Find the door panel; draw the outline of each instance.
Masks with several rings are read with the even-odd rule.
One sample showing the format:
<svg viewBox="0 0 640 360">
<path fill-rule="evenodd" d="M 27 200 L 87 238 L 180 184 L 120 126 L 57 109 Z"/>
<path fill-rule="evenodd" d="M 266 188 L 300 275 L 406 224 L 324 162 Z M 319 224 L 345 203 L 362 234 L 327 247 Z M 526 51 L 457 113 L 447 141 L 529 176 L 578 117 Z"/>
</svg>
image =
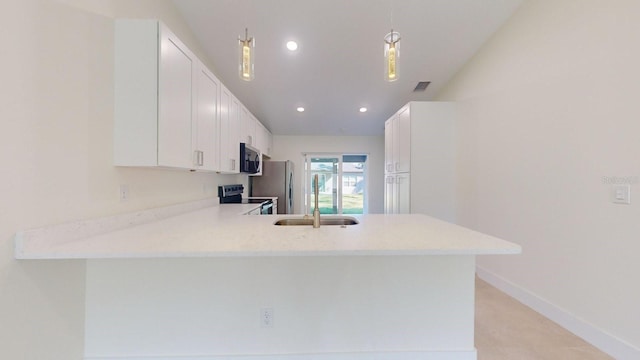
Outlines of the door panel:
<svg viewBox="0 0 640 360">
<path fill-rule="evenodd" d="M 161 46 L 161 56 L 159 76 L 159 113 L 158 136 L 158 163 L 162 166 L 192 168 L 192 114 L 194 63 L 194 59 L 190 52 L 171 36 L 167 35 L 162 37 Z"/>
</svg>

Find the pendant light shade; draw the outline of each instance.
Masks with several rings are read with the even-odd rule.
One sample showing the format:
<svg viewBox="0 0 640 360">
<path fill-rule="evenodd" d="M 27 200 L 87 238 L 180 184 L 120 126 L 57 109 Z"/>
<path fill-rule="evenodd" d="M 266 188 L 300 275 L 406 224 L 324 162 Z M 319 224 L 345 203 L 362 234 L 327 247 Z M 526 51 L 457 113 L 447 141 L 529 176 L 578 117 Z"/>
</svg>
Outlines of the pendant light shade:
<svg viewBox="0 0 640 360">
<path fill-rule="evenodd" d="M 385 80 L 391 82 L 398 80 L 398 64 L 400 45 L 400 36 L 398 32 L 394 32 L 393 29 L 384 38 L 384 50 Z"/>
<path fill-rule="evenodd" d="M 245 38 L 243 39 L 239 38 L 239 78 L 245 81 L 250 81 L 254 79 L 255 75 L 254 67 L 255 53 L 255 40 L 253 37 L 249 38 L 248 35 L 248 29 L 245 29 Z"/>
</svg>

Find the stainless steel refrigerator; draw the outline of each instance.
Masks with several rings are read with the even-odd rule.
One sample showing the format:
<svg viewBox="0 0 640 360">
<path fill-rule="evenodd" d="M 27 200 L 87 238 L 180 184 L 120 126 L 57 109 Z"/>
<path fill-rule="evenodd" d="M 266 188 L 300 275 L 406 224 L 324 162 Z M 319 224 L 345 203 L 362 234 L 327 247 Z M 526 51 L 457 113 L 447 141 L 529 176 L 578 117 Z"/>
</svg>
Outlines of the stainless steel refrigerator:
<svg viewBox="0 0 640 360">
<path fill-rule="evenodd" d="M 277 211 L 278 214 L 291 214 L 294 210 L 294 165 L 292 161 L 289 160 L 285 161 L 264 161 L 262 165 L 262 176 L 255 176 L 251 177 L 251 197 L 277 197 L 278 206 Z"/>
</svg>

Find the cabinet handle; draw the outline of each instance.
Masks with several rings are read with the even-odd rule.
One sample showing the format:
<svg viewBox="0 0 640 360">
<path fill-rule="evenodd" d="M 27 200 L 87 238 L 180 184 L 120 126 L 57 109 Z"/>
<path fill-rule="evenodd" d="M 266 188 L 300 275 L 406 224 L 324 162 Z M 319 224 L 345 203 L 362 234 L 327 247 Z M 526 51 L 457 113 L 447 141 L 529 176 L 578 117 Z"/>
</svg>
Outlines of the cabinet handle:
<svg viewBox="0 0 640 360">
<path fill-rule="evenodd" d="M 253 141 L 253 139 L 251 135 L 248 136 L 248 141 L 249 145 L 253 145 L 252 139 Z"/>
<path fill-rule="evenodd" d="M 198 150 L 194 150 L 194 159 L 193 161 L 195 166 L 203 166 L 203 151 Z"/>
<path fill-rule="evenodd" d="M 199 164 L 198 160 L 199 158 L 199 152 L 198 150 L 194 150 L 193 158 L 193 162 L 194 166 L 198 166 Z"/>
<path fill-rule="evenodd" d="M 231 170 L 235 170 L 235 159 L 231 159 Z"/>
</svg>

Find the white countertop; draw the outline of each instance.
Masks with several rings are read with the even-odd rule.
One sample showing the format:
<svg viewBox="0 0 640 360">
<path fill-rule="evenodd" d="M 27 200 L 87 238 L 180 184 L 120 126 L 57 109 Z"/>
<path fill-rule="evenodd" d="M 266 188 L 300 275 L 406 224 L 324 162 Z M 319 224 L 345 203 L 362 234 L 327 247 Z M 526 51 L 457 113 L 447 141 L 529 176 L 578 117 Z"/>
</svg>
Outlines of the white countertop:
<svg viewBox="0 0 640 360">
<path fill-rule="evenodd" d="M 159 258 L 249 256 L 348 256 L 371 255 L 415 255 L 516 254 L 522 252 L 519 245 L 424 215 L 363 215 L 355 216 L 361 224 L 344 227 L 336 226 L 325 226 L 315 229 L 310 226 L 273 226 L 276 220 L 287 217 L 299 217 L 303 215 L 266 215 L 254 216 L 240 215 L 255 208 L 260 204 L 227 204 L 221 205 L 206 203 L 206 207 L 174 215 L 157 216 L 159 209 L 82 222 L 65 224 L 18 232 L 15 239 L 16 250 L 15 257 L 19 259 L 88 259 L 111 258 Z"/>
</svg>

